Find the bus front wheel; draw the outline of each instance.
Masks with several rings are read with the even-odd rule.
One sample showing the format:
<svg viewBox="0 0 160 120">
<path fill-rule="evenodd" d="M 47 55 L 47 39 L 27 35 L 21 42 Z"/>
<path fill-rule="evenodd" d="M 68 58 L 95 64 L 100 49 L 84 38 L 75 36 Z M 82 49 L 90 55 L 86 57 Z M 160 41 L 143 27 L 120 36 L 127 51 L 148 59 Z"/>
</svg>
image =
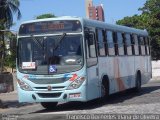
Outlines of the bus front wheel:
<svg viewBox="0 0 160 120">
<path fill-rule="evenodd" d="M 42 102 L 41 105 L 46 109 L 52 110 L 53 109 L 57 106 L 58 102 Z"/>
</svg>

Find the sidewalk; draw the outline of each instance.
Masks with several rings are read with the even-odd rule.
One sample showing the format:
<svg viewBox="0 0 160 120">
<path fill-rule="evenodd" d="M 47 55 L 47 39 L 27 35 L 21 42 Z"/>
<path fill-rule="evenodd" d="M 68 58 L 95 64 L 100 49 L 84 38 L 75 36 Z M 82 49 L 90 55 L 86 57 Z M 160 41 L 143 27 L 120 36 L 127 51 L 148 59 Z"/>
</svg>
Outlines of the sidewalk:
<svg viewBox="0 0 160 120">
<path fill-rule="evenodd" d="M 15 108 L 16 107 L 17 108 L 23 106 L 30 105 L 30 103 L 19 103 L 18 100 L 17 88 L 16 83 L 17 82 L 16 78 L 16 74 L 15 73 L 11 74 L 13 75 L 13 77 L 14 91 L 13 92 L 5 93 L 0 93 L 0 109 L 11 108 Z"/>
<path fill-rule="evenodd" d="M 19 103 L 18 100 L 18 96 L 17 91 L 13 91 L 15 92 L 5 93 L 1 93 L 0 96 L 0 101 L 1 99 L 0 104 L 0 111 L 1 109 L 12 108 L 18 108 L 23 106 L 32 105 L 32 103 Z"/>
<path fill-rule="evenodd" d="M 1 93 L 0 96 L 1 103 L 0 104 L 0 108 L 2 108 L 15 107 L 18 103 L 19 105 L 17 98 L 18 98 L 17 93 L 17 91 L 12 91 L 14 92 L 6 93 Z"/>
</svg>

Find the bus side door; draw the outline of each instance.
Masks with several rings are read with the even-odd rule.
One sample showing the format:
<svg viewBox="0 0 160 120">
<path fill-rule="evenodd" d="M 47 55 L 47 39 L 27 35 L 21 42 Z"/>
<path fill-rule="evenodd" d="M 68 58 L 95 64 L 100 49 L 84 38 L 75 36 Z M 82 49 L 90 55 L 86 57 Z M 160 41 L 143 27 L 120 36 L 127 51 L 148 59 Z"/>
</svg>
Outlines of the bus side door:
<svg viewBox="0 0 160 120">
<path fill-rule="evenodd" d="M 98 71 L 97 56 L 96 47 L 95 36 L 95 32 L 92 30 L 88 28 L 89 32 L 88 30 L 85 34 L 86 47 L 86 51 L 87 55 L 86 54 L 87 60 L 87 80 L 88 78 L 87 83 L 87 99 L 90 100 L 97 98 L 100 96 L 99 93 L 99 84 Z"/>
</svg>

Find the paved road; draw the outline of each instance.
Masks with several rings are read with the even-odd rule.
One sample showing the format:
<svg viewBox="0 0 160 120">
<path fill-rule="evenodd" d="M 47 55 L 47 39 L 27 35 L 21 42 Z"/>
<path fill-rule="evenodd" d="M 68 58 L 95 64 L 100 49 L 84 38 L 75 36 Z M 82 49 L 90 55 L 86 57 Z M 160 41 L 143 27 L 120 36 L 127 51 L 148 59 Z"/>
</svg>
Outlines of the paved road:
<svg viewBox="0 0 160 120">
<path fill-rule="evenodd" d="M 35 119 L 42 120 L 46 119 L 50 120 L 57 119 L 64 119 L 66 118 L 66 114 L 93 114 L 91 113 L 100 114 L 105 114 L 103 113 L 110 114 L 116 114 L 114 113 L 121 114 L 123 113 L 128 114 L 159 114 L 160 112 L 160 80 L 153 80 L 147 84 L 143 86 L 141 92 L 137 93 L 135 93 L 132 91 L 128 91 L 110 96 L 108 100 L 106 102 L 102 102 L 96 101 L 96 100 L 85 103 L 76 102 L 72 102 L 58 105 L 55 109 L 55 110 L 50 111 L 46 110 L 38 104 L 36 104 L 30 105 L 32 104 L 26 105 L 27 104 L 11 107 L 7 109 L 0 109 L 0 112 L 10 114 L 21 114 L 19 119 L 23 117 L 23 120 L 31 120 Z"/>
</svg>

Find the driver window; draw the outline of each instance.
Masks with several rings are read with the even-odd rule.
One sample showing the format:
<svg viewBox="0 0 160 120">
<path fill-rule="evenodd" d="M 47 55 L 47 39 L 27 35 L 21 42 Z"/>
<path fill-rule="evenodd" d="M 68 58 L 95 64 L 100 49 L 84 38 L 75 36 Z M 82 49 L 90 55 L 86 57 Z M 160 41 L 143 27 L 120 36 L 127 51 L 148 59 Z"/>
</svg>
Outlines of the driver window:
<svg viewBox="0 0 160 120">
<path fill-rule="evenodd" d="M 94 34 L 90 34 L 89 36 L 88 43 L 89 53 L 89 57 L 93 58 L 96 57 L 95 43 Z"/>
</svg>

